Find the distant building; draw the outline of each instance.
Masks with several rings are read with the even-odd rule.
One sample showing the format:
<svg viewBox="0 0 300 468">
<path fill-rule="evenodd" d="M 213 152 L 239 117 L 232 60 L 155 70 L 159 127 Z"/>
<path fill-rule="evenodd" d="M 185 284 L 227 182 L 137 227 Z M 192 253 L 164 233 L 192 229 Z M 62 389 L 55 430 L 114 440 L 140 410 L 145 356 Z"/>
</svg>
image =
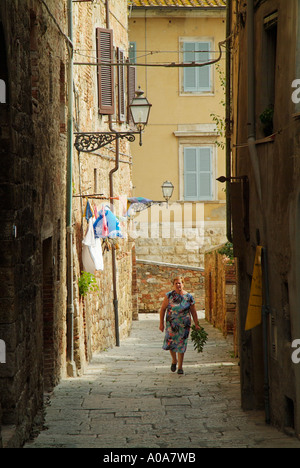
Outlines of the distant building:
<svg viewBox="0 0 300 468">
<path fill-rule="evenodd" d="M 204 252 L 223 243 L 226 239 L 226 207 L 223 186 L 215 180 L 225 173 L 224 126 L 225 122 L 224 99 L 225 48 L 221 46 L 222 54 L 217 64 L 200 67 L 179 67 L 174 64 L 196 62 L 209 63 L 220 56 L 219 44 L 225 39 L 225 0 L 209 1 L 150 1 L 130 0 L 129 5 L 129 20 L 130 58 L 132 65 L 136 64 L 137 85 L 141 86 L 153 106 L 143 141 L 143 146 L 133 145 L 133 175 L 134 195 L 158 201 L 163 200 L 161 187 L 165 180 L 174 184 L 174 192 L 168 208 L 164 205 L 154 205 L 136 217 L 136 250 L 138 259 L 204 267 Z"/>
</svg>

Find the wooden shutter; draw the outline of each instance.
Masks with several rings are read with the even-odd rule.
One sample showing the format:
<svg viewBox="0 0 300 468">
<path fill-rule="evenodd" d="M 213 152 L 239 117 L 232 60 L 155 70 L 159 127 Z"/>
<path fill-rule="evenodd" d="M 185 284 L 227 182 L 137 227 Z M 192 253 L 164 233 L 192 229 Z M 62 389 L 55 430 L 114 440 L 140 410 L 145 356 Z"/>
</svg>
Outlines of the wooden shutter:
<svg viewBox="0 0 300 468">
<path fill-rule="evenodd" d="M 130 104 L 132 100 L 135 96 L 136 86 L 136 67 L 132 66 L 128 66 L 127 69 L 128 70 L 127 85 L 128 106 Z M 128 107 L 127 108 L 127 120 L 129 124 L 132 123 L 132 119 L 129 107 Z"/>
<path fill-rule="evenodd" d="M 108 29 L 96 28 L 97 60 L 102 64 L 97 67 L 98 87 L 98 105 L 100 114 L 109 115 L 114 114 L 114 70 L 112 65 L 103 65 L 104 62 L 109 64 L 113 62 L 113 31 Z"/>
<path fill-rule="evenodd" d="M 208 147 L 191 147 L 184 149 L 184 199 L 187 201 L 194 201 L 198 200 L 200 201 L 211 200 L 213 196 L 212 191 L 212 148 Z"/>
<path fill-rule="evenodd" d="M 126 111 L 125 104 L 125 67 L 120 65 L 116 68 L 118 68 L 118 109 L 119 121 L 123 123 L 126 119 L 125 114 L 126 114 L 125 109 Z M 119 64 L 124 62 L 124 51 L 118 48 L 117 51 L 117 59 Z"/>
</svg>

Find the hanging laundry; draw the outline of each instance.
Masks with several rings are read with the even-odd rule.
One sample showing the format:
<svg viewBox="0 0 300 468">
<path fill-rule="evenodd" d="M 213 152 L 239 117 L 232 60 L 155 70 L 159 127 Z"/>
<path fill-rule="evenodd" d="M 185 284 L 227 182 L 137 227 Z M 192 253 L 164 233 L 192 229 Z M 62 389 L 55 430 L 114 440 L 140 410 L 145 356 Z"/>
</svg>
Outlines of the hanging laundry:
<svg viewBox="0 0 300 468">
<path fill-rule="evenodd" d="M 90 218 L 88 227 L 87 232 L 83 241 L 82 259 L 83 263 L 83 267 L 84 271 L 94 274 L 95 270 L 99 271 L 103 271 L 104 267 L 103 262 L 103 257 L 102 252 L 101 243 L 100 239 L 95 238 L 94 230 L 93 225 L 93 218 Z"/>
<path fill-rule="evenodd" d="M 88 199 L 87 198 L 87 203 L 85 213 L 85 217 L 87 221 L 94 216 Z"/>
<path fill-rule="evenodd" d="M 132 216 L 137 212 L 144 210 L 148 208 L 153 204 L 157 204 L 157 203 L 161 204 L 161 202 L 156 202 L 150 199 L 149 199 L 142 197 L 130 197 L 132 198 L 128 198 L 127 205 L 128 210 L 127 211 L 127 216 Z"/>
<path fill-rule="evenodd" d="M 102 207 L 102 237 L 108 237 L 109 232 L 106 218 L 105 213 L 104 207 Z"/>
<path fill-rule="evenodd" d="M 95 238 L 103 238 L 107 237 L 112 238 L 119 237 L 123 237 L 122 233 L 120 229 L 120 225 L 119 221 L 115 215 L 111 211 L 107 206 L 105 209 L 103 208 L 102 212 L 94 224 L 94 228 Z"/>
</svg>

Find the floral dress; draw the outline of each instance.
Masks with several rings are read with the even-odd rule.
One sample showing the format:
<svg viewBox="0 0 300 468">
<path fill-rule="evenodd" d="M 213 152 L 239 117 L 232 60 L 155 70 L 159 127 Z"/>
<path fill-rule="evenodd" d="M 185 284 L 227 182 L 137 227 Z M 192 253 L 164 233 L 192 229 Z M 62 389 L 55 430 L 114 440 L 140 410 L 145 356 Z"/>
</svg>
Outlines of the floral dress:
<svg viewBox="0 0 300 468">
<path fill-rule="evenodd" d="M 173 291 L 171 291 L 166 294 L 169 300 L 166 317 L 166 331 L 163 345 L 163 349 L 181 353 L 185 353 L 191 325 L 191 318 L 190 307 L 196 303 L 192 295 L 188 293 L 181 295 Z"/>
</svg>

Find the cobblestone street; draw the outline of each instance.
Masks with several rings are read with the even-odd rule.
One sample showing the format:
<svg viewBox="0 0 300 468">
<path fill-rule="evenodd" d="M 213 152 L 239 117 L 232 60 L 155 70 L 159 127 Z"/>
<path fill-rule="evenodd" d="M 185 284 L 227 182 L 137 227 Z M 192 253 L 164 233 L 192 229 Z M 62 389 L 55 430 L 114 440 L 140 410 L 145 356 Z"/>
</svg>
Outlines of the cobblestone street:
<svg viewBox="0 0 300 468">
<path fill-rule="evenodd" d="M 239 368 L 237 360 L 232 357 L 232 345 L 230 340 L 225 340 L 221 333 L 203 320 L 200 321 L 210 336 L 203 354 L 197 354 L 190 342 L 185 357 L 183 376 L 170 372 L 170 354 L 162 350 L 163 335 L 158 329 L 158 315 L 140 315 L 140 321 L 134 322 L 130 338 L 121 342 L 121 347 L 111 349 L 96 355 L 84 374 L 81 378 L 63 380 L 55 389 L 46 410 L 45 428 L 34 441 L 26 443 L 25 448 L 204 448 L 300 448 L 300 440 L 288 436 L 265 424 L 263 412 L 243 412 L 240 407 Z"/>
</svg>

